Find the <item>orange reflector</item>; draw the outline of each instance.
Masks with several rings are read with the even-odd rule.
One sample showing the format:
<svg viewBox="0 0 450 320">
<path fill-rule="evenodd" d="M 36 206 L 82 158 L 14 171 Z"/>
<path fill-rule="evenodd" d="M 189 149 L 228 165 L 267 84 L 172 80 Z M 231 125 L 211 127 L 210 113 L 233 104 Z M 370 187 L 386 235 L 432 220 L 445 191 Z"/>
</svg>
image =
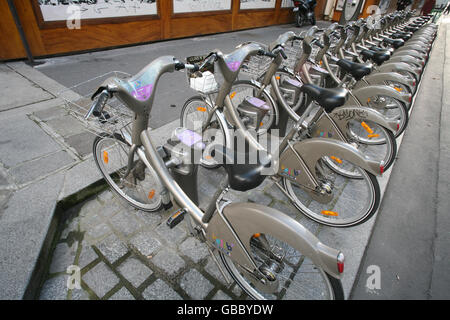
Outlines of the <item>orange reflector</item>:
<svg viewBox="0 0 450 320">
<path fill-rule="evenodd" d="M 209 160 L 213 158 L 212 157 L 211 155 L 207 155 L 206 154 L 205 159 Z"/>
<path fill-rule="evenodd" d="M 280 76 L 276 76 L 276 80 L 280 80 L 282 78 Z"/>
<path fill-rule="evenodd" d="M 372 99 L 368 98 L 367 102 L 370 102 L 371 100 Z"/>
<path fill-rule="evenodd" d="M 258 238 L 262 235 L 259 233 L 257 233 L 253 235 L 254 238 Z"/>
<path fill-rule="evenodd" d="M 263 126 L 263 122 L 260 122 L 260 126 Z"/>
<path fill-rule="evenodd" d="M 336 212 L 326 210 L 322 210 L 321 212 L 323 215 L 334 216 L 338 216 L 338 213 Z"/>
<path fill-rule="evenodd" d="M 399 92 L 401 92 L 403 89 L 399 87 L 395 87 L 393 88 Z"/>
<path fill-rule="evenodd" d="M 370 134 L 373 134 L 373 130 L 371 129 L 369 125 L 368 125 L 363 121 L 361 124 L 366 131 Z"/>
<path fill-rule="evenodd" d="M 339 163 L 340 164 L 342 164 L 343 161 L 340 159 L 334 156 L 331 156 L 330 158 L 335 161 Z"/>
<path fill-rule="evenodd" d="M 207 108 L 205 107 L 198 107 L 197 110 L 201 112 L 206 112 L 207 110 Z"/>
<path fill-rule="evenodd" d="M 109 162 L 109 158 L 108 153 L 109 152 L 105 151 L 103 153 L 103 161 L 107 164 Z"/>
<path fill-rule="evenodd" d="M 235 97 L 236 93 L 237 92 L 233 92 L 230 94 L 230 98 L 233 99 Z"/>
<path fill-rule="evenodd" d="M 153 198 L 155 194 L 155 190 L 153 188 L 148 194 L 148 198 L 151 199 Z"/>
<path fill-rule="evenodd" d="M 368 138 L 372 138 L 379 137 L 379 134 L 370 134 L 369 133 Z"/>
</svg>

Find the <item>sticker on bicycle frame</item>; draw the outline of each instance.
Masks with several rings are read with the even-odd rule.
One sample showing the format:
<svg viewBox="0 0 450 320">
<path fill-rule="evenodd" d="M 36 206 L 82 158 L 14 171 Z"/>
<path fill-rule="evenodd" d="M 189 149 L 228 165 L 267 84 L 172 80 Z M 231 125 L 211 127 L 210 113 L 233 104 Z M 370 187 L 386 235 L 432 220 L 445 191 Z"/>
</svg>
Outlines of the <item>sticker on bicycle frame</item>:
<svg viewBox="0 0 450 320">
<path fill-rule="evenodd" d="M 229 256 L 230 256 L 234 245 L 233 243 L 229 243 L 225 241 L 222 239 L 218 238 L 214 235 L 212 235 L 212 238 L 216 247 Z"/>
<path fill-rule="evenodd" d="M 241 64 L 239 61 L 231 61 L 226 63 L 228 68 L 232 71 L 235 72 L 238 70 Z"/>
<path fill-rule="evenodd" d="M 109 160 L 109 156 L 107 151 L 103 151 L 103 159 L 104 163 L 108 164 Z"/>
<path fill-rule="evenodd" d="M 280 174 L 292 179 L 297 179 L 296 177 L 301 173 L 301 172 L 302 171 L 289 168 L 284 167 L 284 165 L 281 165 L 281 170 Z"/>
<path fill-rule="evenodd" d="M 140 101 L 144 101 L 148 100 L 152 93 L 153 89 L 153 84 L 149 84 L 138 88 L 135 88 L 135 90 L 132 94 L 136 99 Z"/>
<path fill-rule="evenodd" d="M 321 137 L 325 137 L 332 138 L 333 134 L 330 132 L 326 133 L 328 132 L 320 132 L 319 135 Z"/>
<path fill-rule="evenodd" d="M 320 212 L 324 215 L 331 216 L 338 216 L 338 213 L 333 211 L 323 210 Z"/>
</svg>

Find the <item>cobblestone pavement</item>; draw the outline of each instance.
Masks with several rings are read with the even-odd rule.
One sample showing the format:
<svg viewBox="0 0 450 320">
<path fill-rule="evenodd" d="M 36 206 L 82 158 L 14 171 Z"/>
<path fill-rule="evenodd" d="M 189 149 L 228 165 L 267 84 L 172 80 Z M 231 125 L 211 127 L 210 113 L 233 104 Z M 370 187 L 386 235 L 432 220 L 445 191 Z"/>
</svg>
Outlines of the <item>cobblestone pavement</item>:
<svg viewBox="0 0 450 320">
<path fill-rule="evenodd" d="M 40 299 L 221 299 L 247 299 L 245 293 L 234 283 L 228 285 L 210 255 L 206 245 L 189 235 L 186 219 L 170 231 L 165 221 L 177 209 L 154 213 L 145 213 L 129 206 L 111 192 L 107 190 L 64 213 L 68 216 L 56 242 L 52 260 L 49 264 L 47 276 L 40 293 Z M 300 214 L 268 178 L 259 188 L 246 193 L 233 192 L 228 195 L 231 200 L 251 201 L 271 206 L 278 209 L 296 219 L 311 231 L 318 235 L 321 227 Z M 210 170 L 199 168 L 199 193 L 201 206 L 205 206 L 207 200 L 215 191 L 218 182 L 224 178 L 224 170 Z M 81 269 L 81 289 L 66 289 L 69 276 L 66 269 L 73 264 Z"/>
</svg>

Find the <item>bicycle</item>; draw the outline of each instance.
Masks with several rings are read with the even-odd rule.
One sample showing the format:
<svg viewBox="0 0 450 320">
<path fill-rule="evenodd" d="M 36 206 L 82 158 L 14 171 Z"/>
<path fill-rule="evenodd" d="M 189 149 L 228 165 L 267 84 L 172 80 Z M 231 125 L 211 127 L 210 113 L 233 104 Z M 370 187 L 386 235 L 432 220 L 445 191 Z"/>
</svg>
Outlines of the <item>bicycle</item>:
<svg viewBox="0 0 450 320">
<path fill-rule="evenodd" d="M 198 206 L 196 176 L 198 164 L 190 160 L 199 152 L 203 152 L 204 146 L 201 136 L 185 128 L 177 128 L 163 146 L 157 146 L 152 135 L 152 130 L 147 127 L 158 80 L 163 74 L 186 69 L 198 70 L 198 66 L 183 63 L 172 56 L 164 56 L 156 59 L 135 76 L 127 78 L 111 77 L 105 80 L 92 97 L 94 101 L 85 117 L 87 120 L 92 115 L 98 119 L 100 124 L 115 126 L 118 120 L 115 116 L 109 102 L 114 97 L 121 101 L 126 108 L 132 111 L 131 130 L 123 130 L 113 135 L 107 135 L 108 139 L 115 139 L 128 146 L 128 162 L 124 169 L 129 175 L 138 164 L 134 161 L 135 154 L 148 171 L 154 172 L 161 186 L 170 193 L 181 209 L 176 211 L 166 222 L 171 229 L 178 224 L 187 214 L 192 235 L 206 243 L 213 258 L 226 280 L 231 281 L 214 254 L 217 252 L 228 273 L 252 299 L 284 299 L 319 298 L 344 299 L 342 285 L 340 279 L 344 266 L 344 256 L 340 251 L 324 245 L 310 232 L 292 218 L 275 209 L 252 203 L 232 203 L 224 198 L 231 187 L 238 185 L 240 189 L 254 188 L 264 180 L 261 170 L 266 167 L 271 160 L 267 158 L 255 164 L 223 164 L 228 174 L 228 182 L 220 186 L 206 210 L 202 211 Z M 107 162 L 100 151 L 94 154 L 98 165 L 111 162 L 114 158 L 109 156 Z M 170 207 L 172 200 L 168 197 L 161 197 L 165 206 Z M 239 182 L 243 179 L 247 181 L 245 185 Z M 98 137 L 101 141 L 106 137 Z"/>
</svg>

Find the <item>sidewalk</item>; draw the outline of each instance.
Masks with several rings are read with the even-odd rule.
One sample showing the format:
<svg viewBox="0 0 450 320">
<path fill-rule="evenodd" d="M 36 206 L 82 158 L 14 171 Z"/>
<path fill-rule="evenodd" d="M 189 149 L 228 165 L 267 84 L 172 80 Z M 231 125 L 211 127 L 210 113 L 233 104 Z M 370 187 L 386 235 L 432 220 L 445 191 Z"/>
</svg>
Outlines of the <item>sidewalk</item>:
<svg viewBox="0 0 450 320">
<path fill-rule="evenodd" d="M 105 188 L 102 178 L 92 158 L 92 143 L 94 136 L 89 132 L 63 108 L 63 101 L 60 97 L 60 92 L 64 91 L 64 98 L 75 99 L 80 96 L 22 62 L 13 62 L 0 65 L 0 82 L 6 86 L 4 95 L 0 99 L 0 124 L 2 138 L 0 144 L 0 239 L 2 243 L 0 247 L 0 284 L 3 289 L 0 293 L 0 299 L 17 299 L 34 297 L 46 264 L 57 227 L 60 222 L 60 208 L 70 207 Z M 166 132 L 170 132 L 173 125 L 160 127 L 161 140 Z M 159 141 L 157 131 L 155 140 Z"/>
<path fill-rule="evenodd" d="M 120 205 L 110 191 L 106 191 L 91 155 L 92 136 L 64 111 L 61 99 L 57 97 L 66 87 L 22 62 L 0 64 L 0 83 L 4 89 L 0 98 L 0 278 L 0 299 L 42 298 L 47 299 L 127 298 L 135 299 L 163 297 L 168 298 L 222 298 L 245 299 L 236 287 L 224 285 L 202 246 L 189 237 L 183 225 L 171 231 L 165 229 L 165 220 L 169 212 L 147 215 Z M 300 215 L 274 186 L 266 184 L 248 194 L 235 196 L 275 207 L 296 218 L 319 237 L 322 242 L 341 249 L 346 255 L 346 268 L 343 280 L 344 288 L 347 298 L 354 282 L 376 218 L 351 229 L 336 229 L 319 226 Z M 219 47 L 226 37 L 238 44 L 259 33 L 258 41 L 270 43 L 274 35 L 289 30 L 285 25 L 215 36 L 214 41 L 208 42 L 208 38 L 196 40 L 196 46 Z M 67 277 L 66 268 L 75 262 L 82 267 L 82 290 L 70 293 L 65 286 Z M 162 142 L 174 126 L 178 125 L 178 120 L 170 118 L 163 123 L 154 123 L 158 137 Z M 164 51 L 164 42 L 139 48 L 117 49 L 122 52 L 135 51 L 144 55 L 149 47 Z M 206 195 L 216 180 L 209 173 L 199 176 Z M 379 181 L 383 193 L 395 164 Z M 177 40 L 177 48 L 187 47 L 194 39 Z M 77 212 L 67 222 L 61 219 L 73 211 Z M 186 56 L 193 53 L 178 52 L 177 56 Z M 158 88 L 164 93 L 164 85 Z M 69 92 L 74 98 L 78 94 Z M 64 229 L 57 228 L 64 223 Z M 101 54 L 96 53 L 83 58 Z"/>
<path fill-rule="evenodd" d="M 416 99 L 416 106 L 412 112 L 402 146 L 399 150 L 397 162 L 386 192 L 386 196 L 380 209 L 375 227 L 360 268 L 360 274 L 355 284 L 351 297 L 355 299 L 449 299 L 450 277 L 448 273 L 450 269 L 450 205 L 449 198 L 450 166 L 449 160 L 450 132 L 448 128 L 450 107 L 450 17 L 444 16 L 441 20 L 439 33 Z M 379 289 L 367 290 L 366 283 L 371 273 L 367 271 L 369 266 L 379 266 L 381 278 Z M 405 198 L 408 201 L 398 201 Z"/>
</svg>

